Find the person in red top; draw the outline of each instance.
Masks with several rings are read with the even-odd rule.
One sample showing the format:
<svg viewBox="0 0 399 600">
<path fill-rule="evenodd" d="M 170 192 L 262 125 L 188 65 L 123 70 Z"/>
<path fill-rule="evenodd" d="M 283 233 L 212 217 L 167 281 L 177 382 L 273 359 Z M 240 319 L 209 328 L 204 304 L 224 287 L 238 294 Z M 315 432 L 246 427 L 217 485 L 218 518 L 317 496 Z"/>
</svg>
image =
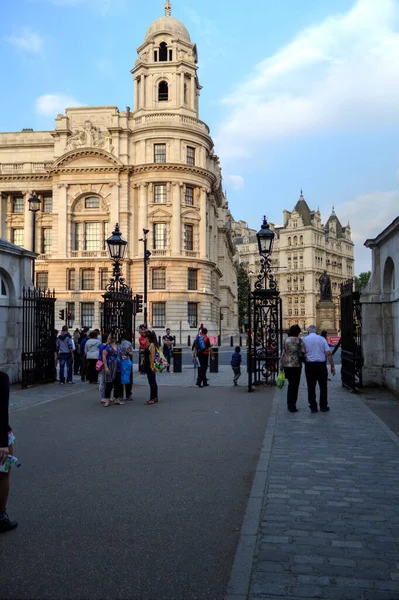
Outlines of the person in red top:
<svg viewBox="0 0 399 600">
<path fill-rule="evenodd" d="M 207 382 L 206 374 L 208 366 L 208 357 L 213 354 L 209 338 L 207 334 L 208 330 L 201 325 L 198 337 L 202 338 L 204 343 L 205 349 L 201 350 L 194 340 L 194 348 L 196 352 L 199 362 L 198 373 L 198 377 L 196 383 L 197 387 L 205 387 L 209 385 Z"/>
</svg>

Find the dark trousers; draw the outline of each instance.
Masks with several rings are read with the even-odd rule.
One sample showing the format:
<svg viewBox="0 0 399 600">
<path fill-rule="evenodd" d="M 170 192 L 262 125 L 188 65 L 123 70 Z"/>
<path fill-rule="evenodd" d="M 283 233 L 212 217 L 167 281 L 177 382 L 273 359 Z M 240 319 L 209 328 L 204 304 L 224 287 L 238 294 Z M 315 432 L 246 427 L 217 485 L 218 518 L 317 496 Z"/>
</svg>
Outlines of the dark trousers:
<svg viewBox="0 0 399 600">
<path fill-rule="evenodd" d="M 328 379 L 327 364 L 326 362 L 306 362 L 305 369 L 308 391 L 308 401 L 311 409 L 317 409 L 316 392 L 316 383 L 319 383 L 320 393 L 320 398 L 319 400 L 320 408 L 324 408 L 328 406 L 327 399 L 327 383 Z"/>
<path fill-rule="evenodd" d="M 96 364 L 98 359 L 86 359 L 87 361 L 87 377 L 90 383 L 97 383 L 98 381 L 98 373 L 96 369 Z"/>
<path fill-rule="evenodd" d="M 70 352 L 66 353 L 59 353 L 59 377 L 61 383 L 65 383 L 65 365 L 67 368 L 67 381 L 72 383 L 73 379 L 72 370 L 73 364 L 73 360 Z"/>
<path fill-rule="evenodd" d="M 163 349 L 163 353 L 167 362 L 168 362 L 167 372 L 169 372 L 170 371 L 170 367 L 172 355 L 170 348 L 169 348 L 166 346 L 164 346 Z"/>
<path fill-rule="evenodd" d="M 288 409 L 292 409 L 296 407 L 297 398 L 301 375 L 302 367 L 287 367 L 284 369 L 285 375 L 288 381 L 287 398 L 287 405 Z"/>
<path fill-rule="evenodd" d="M 207 381 L 206 374 L 208 366 L 208 354 L 199 354 L 198 357 L 200 365 L 198 368 L 198 376 L 197 383 L 200 384 L 207 385 Z"/>
<path fill-rule="evenodd" d="M 150 400 L 153 400 L 158 399 L 158 388 L 156 380 L 156 375 L 152 370 L 149 364 L 146 368 L 146 370 L 148 381 L 150 388 Z"/>
<path fill-rule="evenodd" d="M 87 364 L 87 360 L 85 356 L 81 356 L 80 363 L 80 374 L 82 381 L 86 381 L 88 362 Z"/>
<path fill-rule="evenodd" d="M 80 364 L 80 355 L 78 351 L 76 349 L 74 352 L 74 374 L 77 375 L 79 374 Z"/>
<path fill-rule="evenodd" d="M 105 399 L 110 399 L 111 395 L 112 389 L 114 390 L 114 399 L 116 399 L 120 398 L 123 394 L 123 389 L 121 383 L 121 372 L 119 371 L 120 372 L 116 372 L 115 379 L 111 382 L 106 382 L 105 385 Z"/>
</svg>

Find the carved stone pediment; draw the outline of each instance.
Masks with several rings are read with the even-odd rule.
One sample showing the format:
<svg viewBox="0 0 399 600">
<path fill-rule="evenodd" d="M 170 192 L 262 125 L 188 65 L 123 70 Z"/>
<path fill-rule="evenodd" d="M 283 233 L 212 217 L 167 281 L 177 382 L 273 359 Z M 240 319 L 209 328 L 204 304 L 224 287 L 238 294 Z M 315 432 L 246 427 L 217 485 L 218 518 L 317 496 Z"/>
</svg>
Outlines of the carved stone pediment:
<svg viewBox="0 0 399 600">
<path fill-rule="evenodd" d="M 149 211 L 149 216 L 153 217 L 157 217 L 169 219 L 172 217 L 171 213 L 163 209 L 159 208 L 156 209 L 152 211 Z"/>
<path fill-rule="evenodd" d="M 102 149 L 92 149 L 88 148 L 86 149 L 71 150 L 63 155 L 53 163 L 53 164 L 48 170 L 49 172 L 66 171 L 94 171 L 121 170 L 125 167 L 122 162 L 110 153 Z"/>
<path fill-rule="evenodd" d="M 101 130 L 99 126 L 94 126 L 90 120 L 86 120 L 84 125 L 85 126 L 74 130 L 67 140 L 65 150 L 74 150 L 83 147 L 88 147 L 103 148 L 112 153 L 111 141 L 111 137 L 109 134 L 108 130 Z"/>
</svg>

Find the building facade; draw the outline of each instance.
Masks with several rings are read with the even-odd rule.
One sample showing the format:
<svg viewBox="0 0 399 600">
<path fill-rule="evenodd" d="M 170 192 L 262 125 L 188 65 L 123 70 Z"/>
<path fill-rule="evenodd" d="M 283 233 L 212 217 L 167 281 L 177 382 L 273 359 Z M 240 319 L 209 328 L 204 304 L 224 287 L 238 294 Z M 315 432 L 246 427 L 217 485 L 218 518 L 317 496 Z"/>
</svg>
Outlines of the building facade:
<svg viewBox="0 0 399 600">
<path fill-rule="evenodd" d="M 117 222 L 128 244 L 127 257 L 123 266 L 124 276 L 135 293 L 143 293 L 144 282 L 142 230 L 148 228 L 149 270 L 148 306 L 149 324 L 160 333 L 167 325 L 175 332 L 191 333 L 202 321 L 216 335 L 222 310 L 225 326 L 234 334 L 237 330 L 237 276 L 233 258 L 236 250 L 232 242 L 231 216 L 222 189 L 221 171 L 208 126 L 199 119 L 199 96 L 201 88 L 197 73 L 197 49 L 184 25 L 171 15 L 171 4 L 166 2 L 165 15 L 152 23 L 138 52 L 138 57 L 131 72 L 134 80 L 134 108 L 121 111 L 115 106 L 68 108 L 56 117 L 54 130 L 38 132 L 27 130 L 17 133 L 0 133 L 0 235 L 15 244 L 32 249 L 33 215 L 29 212 L 28 199 L 34 190 L 42 201 L 41 210 L 36 216 L 37 239 L 36 286 L 55 288 L 57 296 L 57 310 L 64 309 L 73 315 L 73 326 L 99 326 L 102 296 L 111 273 L 105 242 Z"/>
<path fill-rule="evenodd" d="M 311 210 L 301 192 L 300 198 L 292 211 L 283 210 L 283 226 L 269 224 L 275 235 L 272 258 L 272 263 L 283 303 L 283 325 L 285 329 L 297 323 L 304 329 L 309 325 L 316 323 L 316 305 L 319 299 L 319 278 L 325 270 L 331 278 L 333 298 L 335 306 L 335 328 L 337 332 L 340 328 L 340 284 L 350 278 L 354 277 L 354 247 L 351 237 L 350 225 L 343 227 L 333 209 L 325 225 L 321 221 L 320 210 Z M 260 259 L 256 235 L 256 230 L 250 229 L 244 221 L 233 222 L 234 242 L 237 250 L 239 263 L 247 270 L 252 287 L 260 268 Z"/>
</svg>

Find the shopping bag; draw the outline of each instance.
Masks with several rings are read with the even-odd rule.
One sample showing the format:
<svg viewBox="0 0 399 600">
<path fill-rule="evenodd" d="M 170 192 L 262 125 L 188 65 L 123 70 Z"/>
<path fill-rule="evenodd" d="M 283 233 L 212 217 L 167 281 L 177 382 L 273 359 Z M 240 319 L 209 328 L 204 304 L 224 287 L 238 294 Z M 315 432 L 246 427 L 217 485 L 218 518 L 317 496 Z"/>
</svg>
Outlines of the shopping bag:
<svg viewBox="0 0 399 600">
<path fill-rule="evenodd" d="M 161 372 L 165 370 L 169 365 L 161 349 L 157 349 L 156 353 L 155 354 L 155 360 L 154 365 L 156 373 L 157 372 Z"/>
<path fill-rule="evenodd" d="M 279 389 L 283 388 L 283 387 L 285 383 L 285 376 L 283 371 L 280 371 L 278 374 L 276 381 L 276 384 Z"/>
</svg>

